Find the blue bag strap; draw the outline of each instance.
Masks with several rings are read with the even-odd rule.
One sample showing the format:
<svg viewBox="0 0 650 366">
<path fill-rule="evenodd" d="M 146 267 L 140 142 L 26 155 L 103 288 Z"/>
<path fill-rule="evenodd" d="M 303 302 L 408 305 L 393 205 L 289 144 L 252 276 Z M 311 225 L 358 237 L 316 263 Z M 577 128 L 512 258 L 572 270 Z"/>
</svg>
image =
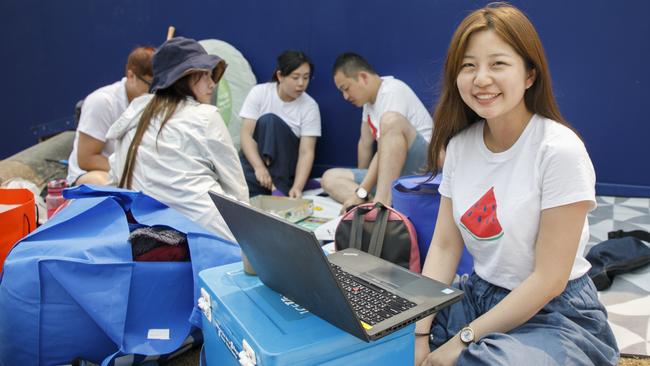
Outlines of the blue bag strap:
<svg viewBox="0 0 650 366">
<path fill-rule="evenodd" d="M 122 206 L 124 210 L 129 210 L 132 202 L 138 197 L 143 196 L 143 193 L 109 186 L 97 186 L 85 184 L 65 189 L 63 192 L 64 199 L 77 199 L 95 197 L 107 197 L 109 196 L 114 197 L 117 202 Z"/>
</svg>

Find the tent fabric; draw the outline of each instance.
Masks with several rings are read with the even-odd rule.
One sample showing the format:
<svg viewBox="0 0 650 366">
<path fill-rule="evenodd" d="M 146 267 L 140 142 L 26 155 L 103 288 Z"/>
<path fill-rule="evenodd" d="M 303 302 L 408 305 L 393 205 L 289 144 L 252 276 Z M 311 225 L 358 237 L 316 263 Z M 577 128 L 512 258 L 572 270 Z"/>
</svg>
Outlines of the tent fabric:
<svg viewBox="0 0 650 366">
<path fill-rule="evenodd" d="M 213 102 L 218 108 L 227 126 L 236 148 L 240 150 L 240 134 L 241 120 L 239 116 L 239 112 L 248 93 L 253 86 L 257 83 L 256 78 L 249 64 L 240 51 L 225 41 L 214 39 L 206 39 L 198 41 L 210 55 L 216 55 L 225 60 L 228 65 L 224 74 L 218 85 L 217 92 Z"/>
<path fill-rule="evenodd" d="M 194 305 L 199 293 L 198 274 L 203 269 L 240 261 L 240 250 L 237 245 L 218 237 L 167 206 L 142 193 L 108 187 L 95 187 L 83 185 L 64 191 L 65 198 L 75 198 L 72 203 L 35 231 L 16 244 L 8 255 L 0 283 L 0 366 L 69 364 L 75 357 L 109 366 L 120 356 L 134 354 L 147 356 L 168 354 L 177 350 L 196 328 L 201 326 L 201 311 Z M 133 262 L 129 238 L 128 215 L 139 225 L 165 225 L 186 234 L 192 262 Z"/>
</svg>

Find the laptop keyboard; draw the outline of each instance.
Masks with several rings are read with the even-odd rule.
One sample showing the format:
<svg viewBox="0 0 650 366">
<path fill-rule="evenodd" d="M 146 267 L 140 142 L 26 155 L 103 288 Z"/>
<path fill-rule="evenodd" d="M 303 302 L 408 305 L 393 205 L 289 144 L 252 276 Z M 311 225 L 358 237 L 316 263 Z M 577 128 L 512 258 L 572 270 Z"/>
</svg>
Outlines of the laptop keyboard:
<svg viewBox="0 0 650 366">
<path fill-rule="evenodd" d="M 358 318 L 369 325 L 373 325 L 411 308 L 417 305 L 416 304 L 367 282 L 342 270 L 338 265 L 331 264 L 334 273 L 341 286 L 344 290 Z"/>
</svg>

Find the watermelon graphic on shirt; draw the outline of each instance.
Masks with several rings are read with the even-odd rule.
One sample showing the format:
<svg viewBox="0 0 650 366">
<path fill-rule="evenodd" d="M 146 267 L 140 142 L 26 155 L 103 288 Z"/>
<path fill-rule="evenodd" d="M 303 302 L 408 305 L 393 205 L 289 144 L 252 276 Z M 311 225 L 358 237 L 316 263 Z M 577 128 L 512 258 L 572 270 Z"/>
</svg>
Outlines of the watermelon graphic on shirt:
<svg viewBox="0 0 650 366">
<path fill-rule="evenodd" d="M 497 217 L 497 205 L 494 193 L 494 188 L 492 187 L 474 204 L 465 212 L 461 218 L 461 227 L 467 231 L 474 239 L 481 241 L 489 241 L 498 239 L 503 235 L 503 231 Z"/>
</svg>

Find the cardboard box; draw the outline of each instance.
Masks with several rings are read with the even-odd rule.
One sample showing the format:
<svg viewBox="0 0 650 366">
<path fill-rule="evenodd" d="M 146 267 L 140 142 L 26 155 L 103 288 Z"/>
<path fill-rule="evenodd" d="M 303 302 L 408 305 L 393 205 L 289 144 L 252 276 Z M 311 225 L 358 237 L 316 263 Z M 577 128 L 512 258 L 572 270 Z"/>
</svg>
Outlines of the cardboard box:
<svg viewBox="0 0 650 366">
<path fill-rule="evenodd" d="M 251 205 L 258 208 L 294 223 L 302 220 L 312 215 L 313 213 L 313 201 L 308 199 L 297 199 L 286 197 L 263 195 L 259 195 L 250 199 Z"/>
</svg>

